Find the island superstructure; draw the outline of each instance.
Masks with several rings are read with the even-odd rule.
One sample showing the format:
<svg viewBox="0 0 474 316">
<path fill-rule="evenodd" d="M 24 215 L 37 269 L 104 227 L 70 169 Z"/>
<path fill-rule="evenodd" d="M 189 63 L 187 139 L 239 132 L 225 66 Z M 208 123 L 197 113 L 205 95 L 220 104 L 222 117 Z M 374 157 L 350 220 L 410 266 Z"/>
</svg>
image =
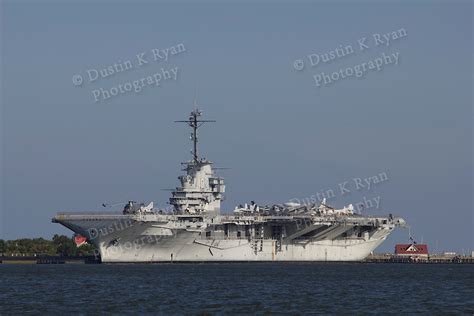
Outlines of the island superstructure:
<svg viewBox="0 0 474 316">
<path fill-rule="evenodd" d="M 192 160 L 182 163 L 184 174 L 179 177 L 180 185 L 172 191 L 169 203 L 172 207 L 172 212 L 155 208 L 153 202 L 147 204 L 129 201 L 120 213 L 104 212 L 78 212 L 58 213 L 52 221 L 63 225 L 79 235 L 83 236 L 99 250 L 102 262 L 169 262 L 246 261 L 356 261 L 364 259 L 387 238 L 394 228 L 405 226 L 405 221 L 401 217 L 387 216 L 364 216 L 354 213 L 352 204 L 339 210 L 327 205 L 325 200 L 311 204 L 286 203 L 270 205 L 259 205 L 253 201 L 240 205 L 233 210 L 233 214 L 221 214 L 221 203 L 224 197 L 225 185 L 224 179 L 216 175 L 212 162 L 198 156 L 198 129 L 209 120 L 201 120 L 202 112 L 195 108 L 187 120 L 181 121 L 192 127 L 191 139 L 193 143 Z"/>
</svg>

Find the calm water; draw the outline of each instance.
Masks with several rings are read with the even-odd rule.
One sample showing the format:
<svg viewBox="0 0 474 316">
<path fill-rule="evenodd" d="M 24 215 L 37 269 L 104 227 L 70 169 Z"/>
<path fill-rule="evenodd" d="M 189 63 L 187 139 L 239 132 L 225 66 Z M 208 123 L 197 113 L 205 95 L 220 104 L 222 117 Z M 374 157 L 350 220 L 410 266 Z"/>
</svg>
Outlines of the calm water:
<svg viewBox="0 0 474 316">
<path fill-rule="evenodd" d="M 358 314 L 415 312 L 428 313 L 474 313 L 474 265 L 351 264 L 261 264 L 174 264 L 138 265 L 0 265 L 0 314 L 19 313 L 105 313 L 206 314 L 289 313 L 293 314 L 316 313 L 343 313 Z"/>
</svg>

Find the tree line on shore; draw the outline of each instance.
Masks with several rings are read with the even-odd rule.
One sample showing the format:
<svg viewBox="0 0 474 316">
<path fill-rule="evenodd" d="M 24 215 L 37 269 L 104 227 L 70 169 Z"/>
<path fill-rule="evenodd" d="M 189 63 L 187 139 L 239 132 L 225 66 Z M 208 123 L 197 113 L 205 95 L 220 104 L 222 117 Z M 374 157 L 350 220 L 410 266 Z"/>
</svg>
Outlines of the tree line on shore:
<svg viewBox="0 0 474 316">
<path fill-rule="evenodd" d="M 63 235 L 59 235 L 55 234 L 51 240 L 49 240 L 42 238 L 7 240 L 0 240 L 0 256 L 61 256 L 65 257 L 76 256 L 87 256 L 94 255 L 95 247 L 87 243 L 79 247 L 77 247 L 73 239 L 70 237 Z"/>
</svg>

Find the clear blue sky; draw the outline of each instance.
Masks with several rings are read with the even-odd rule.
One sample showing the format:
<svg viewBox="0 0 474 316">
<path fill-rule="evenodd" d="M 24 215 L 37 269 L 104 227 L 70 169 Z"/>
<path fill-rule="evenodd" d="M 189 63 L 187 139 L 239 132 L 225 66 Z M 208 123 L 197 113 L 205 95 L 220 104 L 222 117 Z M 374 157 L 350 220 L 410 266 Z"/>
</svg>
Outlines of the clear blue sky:
<svg viewBox="0 0 474 316">
<path fill-rule="evenodd" d="M 189 131 L 172 121 L 186 118 L 192 107 L 196 85 L 199 103 L 207 118 L 219 121 L 202 129 L 202 152 L 219 166 L 232 168 L 220 172 L 227 179 L 228 191 L 224 208 L 230 211 L 236 204 L 254 200 L 264 204 L 308 197 L 322 190 L 334 189 L 336 196 L 330 203 L 338 207 L 367 198 L 381 197 L 381 208 L 364 210 L 366 214 L 394 214 L 402 216 L 411 224 L 414 237 L 428 243 L 432 250 L 473 250 L 472 73 L 472 1 L 463 1 L 308 2 L 288 1 L 251 3 L 242 1 L 206 2 L 78 1 L 3 1 L 1 23 L 2 87 L 1 92 L 2 170 L 0 222 L 0 239 L 47 236 L 68 231 L 49 221 L 57 211 L 98 210 L 103 202 L 134 200 L 154 201 L 164 207 L 170 192 L 161 190 L 176 187 L 181 162 L 190 157 Z M 177 79 L 163 82 L 160 87 L 145 87 L 142 92 L 124 94 L 102 102 L 95 102 L 91 90 L 111 87 L 159 72 L 163 68 L 179 68 Z M 316 87 L 313 76 L 321 72 L 329 73 L 397 52 L 400 56 L 398 65 L 387 65 L 380 71 L 371 71 L 361 79 L 349 78 L 324 87 Z M 357 39 L 368 36 L 369 49 L 326 64 L 310 68 L 306 55 L 327 52 L 348 43 L 357 48 Z M 187 51 L 164 62 L 151 62 L 143 67 L 137 67 L 135 55 L 156 48 L 166 48 L 183 42 Z M 103 68 L 128 59 L 134 63 L 133 69 L 93 82 L 88 82 L 86 69 Z M 390 32 L 404 28 L 408 35 L 386 47 L 373 45 L 372 34 Z M 352 179 L 370 177 L 384 172 L 389 179 L 370 190 L 356 190 Z M 394 243 L 407 241 L 408 231 L 402 230 L 392 235 L 379 250 L 392 251 Z M 350 194 L 342 196 L 336 191 L 342 181 L 349 181 Z M 303 71 L 295 71 L 292 63 L 301 57 L 307 64 Z M 76 74 L 84 76 L 83 86 L 74 86 L 71 77 Z"/>
</svg>

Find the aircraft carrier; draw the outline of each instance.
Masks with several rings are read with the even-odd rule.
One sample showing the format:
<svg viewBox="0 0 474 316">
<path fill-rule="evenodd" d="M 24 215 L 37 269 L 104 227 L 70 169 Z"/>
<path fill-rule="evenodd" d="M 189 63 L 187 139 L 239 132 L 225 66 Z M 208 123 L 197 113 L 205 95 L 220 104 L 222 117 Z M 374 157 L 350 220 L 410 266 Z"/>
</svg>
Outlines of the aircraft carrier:
<svg viewBox="0 0 474 316">
<path fill-rule="evenodd" d="M 213 163 L 198 156 L 198 129 L 207 122 L 215 122 L 201 119 L 202 112 L 195 108 L 187 120 L 181 121 L 192 128 L 191 139 L 193 143 L 192 160 L 182 163 L 184 174 L 179 177 L 180 185 L 172 190 L 169 202 L 172 209 L 166 210 L 155 208 L 153 202 L 147 204 L 128 201 L 121 212 L 81 212 L 59 213 L 51 220 L 55 223 L 60 223 L 96 246 L 100 253 L 102 262 L 204 262 L 247 261 L 359 261 L 367 257 L 375 248 L 381 244 L 396 227 L 406 226 L 404 219 L 392 215 L 384 216 L 364 216 L 354 213 L 352 204 L 339 210 L 327 205 L 325 200 L 312 204 L 285 203 L 270 205 L 259 205 L 253 201 L 240 205 L 233 210 L 233 214 L 221 214 L 221 203 L 224 197 L 225 187 L 224 179 L 216 174 Z"/>
</svg>

